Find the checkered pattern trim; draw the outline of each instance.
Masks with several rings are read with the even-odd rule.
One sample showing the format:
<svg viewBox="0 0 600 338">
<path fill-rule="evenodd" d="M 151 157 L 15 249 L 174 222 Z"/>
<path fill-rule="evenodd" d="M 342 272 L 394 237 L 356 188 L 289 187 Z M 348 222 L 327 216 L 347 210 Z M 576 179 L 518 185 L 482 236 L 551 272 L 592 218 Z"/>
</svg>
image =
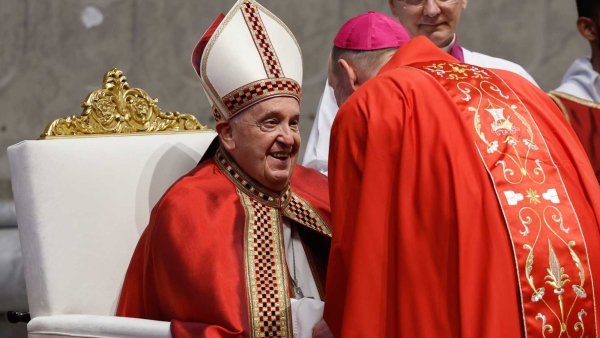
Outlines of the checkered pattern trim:
<svg viewBox="0 0 600 338">
<path fill-rule="evenodd" d="M 288 292 L 289 280 L 288 282 L 285 254 L 280 221 L 281 217 L 276 208 L 272 208 L 249 196 L 238 189 L 238 194 L 247 213 L 246 222 L 246 239 L 245 243 L 246 269 L 246 278 L 248 290 L 250 321 L 253 333 L 252 337 L 292 337 L 292 325 L 291 310 Z"/>
<path fill-rule="evenodd" d="M 258 183 L 257 183 L 240 170 L 231 158 L 220 148 L 215 154 L 215 160 L 220 168 L 233 183 L 246 194 L 256 199 L 269 206 L 277 208 L 284 208 L 288 203 L 292 194 L 290 193 L 289 184 L 282 194 L 277 194 L 266 190 L 260 187 Z"/>
<path fill-rule="evenodd" d="M 315 209 L 306 201 L 294 193 L 292 193 L 292 196 L 287 206 L 284 210 L 284 215 L 289 218 L 301 224 L 325 235 L 331 237 L 332 233 L 328 226 Z"/>
<path fill-rule="evenodd" d="M 268 78 L 283 78 L 284 74 L 277 56 L 270 39 L 267 31 L 265 28 L 258 9 L 252 2 L 247 1 L 242 4 L 241 9 L 243 15 L 248 27 L 253 40 L 260 55 Z"/>
<path fill-rule="evenodd" d="M 245 255 L 246 279 L 249 304 L 250 324 L 252 328 L 253 337 L 292 337 L 292 321 L 289 294 L 290 287 L 287 270 L 281 220 L 284 216 L 331 238 L 331 230 L 313 207 L 306 201 L 293 193 L 289 187 L 280 195 L 269 192 L 263 189 L 240 170 L 227 153 L 220 149 L 215 153 L 215 160 L 220 169 L 237 187 L 236 191 L 246 212 L 245 245 L 244 249 Z"/>
<path fill-rule="evenodd" d="M 214 116 L 216 122 L 223 120 L 223 117 L 216 106 L 217 105 L 212 105 L 213 116 Z"/>
<path fill-rule="evenodd" d="M 267 79 L 256 81 L 241 87 L 221 98 L 224 105 L 228 110 L 230 114 L 230 117 L 253 104 L 272 96 L 291 96 L 300 101 L 302 97 L 302 91 L 299 83 L 294 80 L 286 78 L 281 78 L 277 79 Z"/>
</svg>

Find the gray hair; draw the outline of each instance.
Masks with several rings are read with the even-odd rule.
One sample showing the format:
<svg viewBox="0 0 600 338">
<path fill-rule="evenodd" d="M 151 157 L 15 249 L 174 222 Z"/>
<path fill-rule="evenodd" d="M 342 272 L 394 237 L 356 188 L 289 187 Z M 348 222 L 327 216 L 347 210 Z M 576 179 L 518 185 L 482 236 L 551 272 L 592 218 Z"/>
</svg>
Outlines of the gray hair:
<svg viewBox="0 0 600 338">
<path fill-rule="evenodd" d="M 388 48 L 370 51 L 364 51 L 345 49 L 334 46 L 331 53 L 331 71 L 336 80 L 340 78 L 343 74 L 343 72 L 338 62 L 338 61 L 342 59 L 355 67 L 358 75 L 359 79 L 365 81 L 370 78 L 375 76 L 377 73 L 383 66 L 393 55 L 398 49 L 397 47 L 392 48 Z"/>
</svg>

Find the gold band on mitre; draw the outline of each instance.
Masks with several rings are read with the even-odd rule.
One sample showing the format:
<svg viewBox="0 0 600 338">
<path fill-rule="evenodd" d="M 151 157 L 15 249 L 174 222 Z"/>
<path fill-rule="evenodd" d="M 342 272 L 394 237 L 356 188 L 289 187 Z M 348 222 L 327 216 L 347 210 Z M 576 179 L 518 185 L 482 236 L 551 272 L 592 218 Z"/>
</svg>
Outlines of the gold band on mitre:
<svg viewBox="0 0 600 338">
<path fill-rule="evenodd" d="M 274 97 L 281 96 L 287 96 L 295 98 L 299 103 L 302 97 L 302 92 L 299 83 L 291 79 L 285 78 L 278 78 L 276 79 L 267 79 L 254 82 L 239 88 L 227 95 L 221 98 L 223 104 L 227 109 L 227 113 L 230 113 L 229 118 L 241 111 L 263 100 Z"/>
</svg>

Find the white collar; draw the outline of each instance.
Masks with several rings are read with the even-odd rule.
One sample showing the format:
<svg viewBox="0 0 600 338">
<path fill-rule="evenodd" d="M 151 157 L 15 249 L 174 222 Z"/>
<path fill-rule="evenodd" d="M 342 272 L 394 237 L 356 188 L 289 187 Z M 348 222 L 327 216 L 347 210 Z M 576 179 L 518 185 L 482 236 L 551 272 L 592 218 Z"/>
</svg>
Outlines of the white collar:
<svg viewBox="0 0 600 338">
<path fill-rule="evenodd" d="M 441 48 L 444 52 L 449 53 L 454 46 L 456 42 L 456 34 L 454 34 L 453 37 L 452 41 L 446 46 Z"/>
<path fill-rule="evenodd" d="M 586 57 L 581 57 L 576 60 L 567 71 L 563 79 L 560 87 L 555 90 L 566 93 L 589 101 L 600 102 L 600 74 L 593 69 L 590 58 Z"/>
</svg>

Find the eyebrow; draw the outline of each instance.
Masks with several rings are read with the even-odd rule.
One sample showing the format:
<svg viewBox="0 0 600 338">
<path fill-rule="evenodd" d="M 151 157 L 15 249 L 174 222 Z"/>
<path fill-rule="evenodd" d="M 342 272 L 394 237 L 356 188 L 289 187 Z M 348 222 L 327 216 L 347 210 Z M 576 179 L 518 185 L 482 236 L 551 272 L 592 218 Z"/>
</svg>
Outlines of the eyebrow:
<svg viewBox="0 0 600 338">
<path fill-rule="evenodd" d="M 262 115 L 261 119 L 272 117 L 277 115 L 281 114 L 281 112 L 277 110 L 273 110 L 268 112 L 263 115 Z M 297 118 L 299 119 L 300 117 L 300 112 L 297 112 L 292 118 L 292 119 Z"/>
</svg>

